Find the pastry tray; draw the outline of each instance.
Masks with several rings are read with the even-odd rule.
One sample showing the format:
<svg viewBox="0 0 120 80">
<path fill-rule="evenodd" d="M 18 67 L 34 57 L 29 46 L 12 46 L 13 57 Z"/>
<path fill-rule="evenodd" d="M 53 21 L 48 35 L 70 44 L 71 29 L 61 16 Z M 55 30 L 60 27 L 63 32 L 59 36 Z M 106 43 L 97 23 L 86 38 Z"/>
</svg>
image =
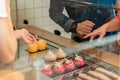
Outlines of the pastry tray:
<svg viewBox="0 0 120 80">
<path fill-rule="evenodd" d="M 48 78 L 51 78 L 49 79 L 56 80 L 77 80 L 78 74 L 81 73 L 85 73 L 85 74 L 89 71 L 93 71 L 97 68 L 101 67 L 102 68 L 103 68 L 105 67 L 99 66 L 95 64 L 87 65 L 90 63 L 88 63 L 83 67 L 79 68 L 72 71 L 69 71 L 62 74 L 53 74 L 53 76 Z M 107 70 L 112 72 L 119 76 L 120 76 L 120 73 L 119 72 L 108 69 L 105 68 Z M 47 75 L 47 77 L 48 77 L 48 76 Z"/>
<path fill-rule="evenodd" d="M 54 80 L 76 80 L 76 79 L 78 75 L 78 73 L 82 72 L 80 73 L 86 73 L 90 70 L 94 71 L 96 68 L 101 67 L 109 71 L 113 72 L 118 75 L 120 76 L 120 69 L 117 67 L 110 64 L 109 64 L 97 59 L 85 54 L 84 54 L 80 52 L 76 52 L 78 53 L 73 53 L 66 57 L 69 59 L 72 59 L 75 55 L 76 54 L 77 54 L 84 57 L 86 64 L 82 67 L 77 67 L 72 71 L 66 71 L 65 73 L 61 74 L 56 74 L 56 73 L 51 76 L 50 78 Z M 53 64 L 54 64 L 54 62 L 50 62 Z M 59 63 L 59 60 L 58 61 Z"/>
</svg>

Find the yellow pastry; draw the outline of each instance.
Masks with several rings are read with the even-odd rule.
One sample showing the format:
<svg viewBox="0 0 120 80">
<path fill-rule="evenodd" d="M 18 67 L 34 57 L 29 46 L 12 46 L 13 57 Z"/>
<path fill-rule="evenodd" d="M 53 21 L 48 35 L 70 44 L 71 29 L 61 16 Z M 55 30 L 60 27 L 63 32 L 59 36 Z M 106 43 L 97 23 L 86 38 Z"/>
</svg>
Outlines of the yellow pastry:
<svg viewBox="0 0 120 80">
<path fill-rule="evenodd" d="M 38 47 L 36 43 L 32 43 L 34 44 L 28 44 L 28 51 L 30 52 L 34 52 L 38 51 Z"/>
<path fill-rule="evenodd" d="M 45 40 L 41 39 L 40 39 L 37 44 L 38 44 L 38 48 L 39 50 L 43 50 L 47 48 L 47 42 Z"/>
</svg>

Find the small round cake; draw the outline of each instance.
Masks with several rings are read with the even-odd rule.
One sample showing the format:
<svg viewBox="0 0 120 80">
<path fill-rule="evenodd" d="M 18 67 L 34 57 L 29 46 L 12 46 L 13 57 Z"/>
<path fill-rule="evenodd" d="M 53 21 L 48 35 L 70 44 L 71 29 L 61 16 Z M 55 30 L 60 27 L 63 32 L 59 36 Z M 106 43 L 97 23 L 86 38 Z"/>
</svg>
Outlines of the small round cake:
<svg viewBox="0 0 120 80">
<path fill-rule="evenodd" d="M 49 50 L 46 54 L 45 56 L 46 60 L 51 61 L 55 61 L 57 58 L 55 54 L 51 52 L 53 51 Z"/>
<path fill-rule="evenodd" d="M 53 74 L 53 72 L 50 66 L 49 65 L 45 65 L 43 69 L 42 70 L 43 73 L 48 76 L 52 76 Z"/>
<path fill-rule="evenodd" d="M 64 64 L 64 65 L 67 71 L 68 70 L 74 70 L 75 69 L 75 65 L 72 59 L 70 60 L 66 60 Z"/>
<path fill-rule="evenodd" d="M 85 61 L 82 56 L 78 56 L 78 54 L 75 58 L 74 62 L 76 66 L 77 66 L 81 67 L 85 65 Z"/>
<path fill-rule="evenodd" d="M 66 53 L 60 48 L 59 48 L 56 53 L 56 55 L 58 59 L 61 58 L 65 58 L 66 57 Z"/>
<path fill-rule="evenodd" d="M 39 50 L 43 50 L 47 48 L 47 42 L 45 40 L 41 39 L 36 43 L 38 44 L 38 48 Z"/>
<path fill-rule="evenodd" d="M 64 73 L 65 71 L 65 67 L 62 65 L 64 64 L 56 63 L 53 68 L 54 72 L 59 73 Z"/>
<path fill-rule="evenodd" d="M 28 51 L 30 52 L 34 52 L 38 51 L 38 47 L 36 43 L 31 43 L 33 44 L 28 44 Z"/>
</svg>

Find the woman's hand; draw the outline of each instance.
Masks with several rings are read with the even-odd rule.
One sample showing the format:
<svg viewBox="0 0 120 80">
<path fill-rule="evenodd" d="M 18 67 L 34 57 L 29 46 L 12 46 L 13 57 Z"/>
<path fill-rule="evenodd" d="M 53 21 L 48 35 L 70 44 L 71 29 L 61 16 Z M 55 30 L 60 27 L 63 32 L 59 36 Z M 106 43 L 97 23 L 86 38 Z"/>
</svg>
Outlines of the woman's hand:
<svg viewBox="0 0 120 80">
<path fill-rule="evenodd" d="M 31 35 L 28 31 L 29 30 L 23 29 L 19 29 L 21 30 L 15 30 L 15 34 L 17 39 L 19 39 L 28 44 L 33 43 L 37 40 L 36 39 L 35 36 Z"/>
<path fill-rule="evenodd" d="M 86 38 L 90 37 L 90 41 L 94 41 L 93 40 L 97 35 L 99 35 L 99 36 L 98 40 L 102 39 L 105 35 L 107 31 L 108 27 L 108 26 L 109 25 L 105 24 L 99 28 L 95 30 L 91 33 L 86 35 L 84 38 Z"/>
</svg>

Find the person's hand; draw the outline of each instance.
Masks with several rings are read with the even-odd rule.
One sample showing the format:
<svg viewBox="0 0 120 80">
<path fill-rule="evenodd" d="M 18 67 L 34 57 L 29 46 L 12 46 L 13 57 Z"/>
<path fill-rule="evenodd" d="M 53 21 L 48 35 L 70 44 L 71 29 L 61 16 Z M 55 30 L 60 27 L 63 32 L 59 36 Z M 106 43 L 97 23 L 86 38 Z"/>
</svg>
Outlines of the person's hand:
<svg viewBox="0 0 120 80">
<path fill-rule="evenodd" d="M 77 26 L 76 30 L 78 34 L 86 35 L 87 34 L 91 33 L 92 30 L 95 24 L 92 22 L 88 20 L 84 21 L 80 23 L 77 24 Z"/>
<path fill-rule="evenodd" d="M 28 44 L 33 43 L 37 40 L 36 39 L 35 36 L 31 35 L 28 31 L 29 30 L 23 29 L 19 29 L 21 30 L 15 30 L 15 34 L 17 39 L 19 39 Z"/>
<path fill-rule="evenodd" d="M 98 34 L 99 36 L 98 40 L 102 39 L 105 35 L 107 31 L 108 27 L 108 26 L 109 25 L 105 24 L 99 28 L 95 30 L 91 33 L 86 35 L 86 36 L 83 37 L 86 38 L 90 37 L 90 41 L 91 41 L 95 38 L 93 37 L 96 37 Z"/>
</svg>

